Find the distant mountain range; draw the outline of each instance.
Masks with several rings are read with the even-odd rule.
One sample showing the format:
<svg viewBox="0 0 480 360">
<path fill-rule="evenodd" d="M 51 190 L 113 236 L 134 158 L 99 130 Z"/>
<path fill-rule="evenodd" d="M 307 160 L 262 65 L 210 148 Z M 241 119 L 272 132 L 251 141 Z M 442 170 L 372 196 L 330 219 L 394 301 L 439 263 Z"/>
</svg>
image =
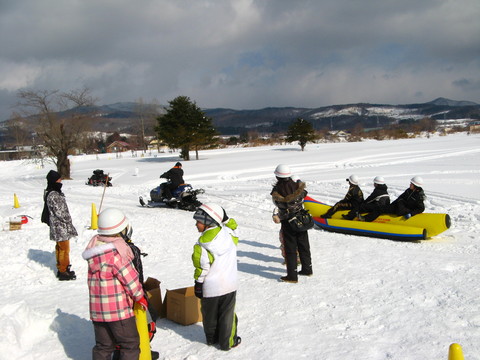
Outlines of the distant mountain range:
<svg viewBox="0 0 480 360">
<path fill-rule="evenodd" d="M 480 119 L 480 105 L 474 102 L 464 101 L 456 101 L 444 98 L 439 98 L 426 103 L 399 105 L 361 103 L 354 104 L 334 105 L 315 108 L 280 107 L 271 107 L 254 110 L 239 110 L 220 108 L 202 109 L 207 116 L 212 118 L 214 126 L 221 134 L 240 134 L 250 131 L 256 131 L 261 133 L 285 131 L 294 119 L 301 118 L 310 121 L 317 130 L 323 129 L 334 130 L 348 130 L 359 124 L 365 129 L 384 127 L 401 122 L 412 122 L 427 117 L 446 122 L 450 121 L 463 122 Z M 139 105 L 134 102 L 121 102 L 108 105 L 97 106 L 93 108 L 81 108 L 69 110 L 87 112 L 94 110 L 97 115 L 93 124 L 93 131 L 128 133 L 133 134 L 138 133 L 139 126 Z M 160 105 L 143 105 L 143 112 L 160 114 L 165 113 L 165 107 Z M 154 117 L 146 117 L 145 126 L 150 134 L 156 124 Z"/>
</svg>

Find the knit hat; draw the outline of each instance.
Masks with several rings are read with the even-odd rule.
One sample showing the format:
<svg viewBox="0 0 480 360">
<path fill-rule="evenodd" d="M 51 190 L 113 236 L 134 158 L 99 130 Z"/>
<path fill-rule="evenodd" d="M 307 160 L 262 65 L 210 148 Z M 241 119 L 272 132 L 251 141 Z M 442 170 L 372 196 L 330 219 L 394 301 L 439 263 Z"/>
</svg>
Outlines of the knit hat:
<svg viewBox="0 0 480 360">
<path fill-rule="evenodd" d="M 53 184 L 57 182 L 57 180 L 61 178 L 61 176 L 57 171 L 51 170 L 50 170 L 46 177 L 48 184 Z"/>
<path fill-rule="evenodd" d="M 174 165 L 176 166 L 180 166 L 181 168 L 182 164 L 179 162 L 178 162 Z"/>
</svg>

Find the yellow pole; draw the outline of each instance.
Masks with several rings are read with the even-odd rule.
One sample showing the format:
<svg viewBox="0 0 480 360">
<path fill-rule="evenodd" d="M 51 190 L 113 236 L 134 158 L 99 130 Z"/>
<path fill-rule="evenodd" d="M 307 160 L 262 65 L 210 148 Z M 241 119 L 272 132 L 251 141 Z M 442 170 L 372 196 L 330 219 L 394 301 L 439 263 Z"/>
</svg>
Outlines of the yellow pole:
<svg viewBox="0 0 480 360">
<path fill-rule="evenodd" d="M 91 225 L 90 229 L 95 230 L 99 229 L 98 228 L 98 216 L 96 210 L 95 203 L 92 203 L 91 214 Z"/>
<path fill-rule="evenodd" d="M 145 311 L 140 304 L 135 302 L 134 305 L 134 311 L 136 322 L 137 329 L 140 337 L 140 355 L 139 360 L 152 360 L 151 354 L 150 341 L 148 331 L 148 327 L 146 311 Z"/>
<path fill-rule="evenodd" d="M 20 206 L 17 195 L 14 193 L 14 208 L 19 208 Z"/>
<path fill-rule="evenodd" d="M 448 360 L 464 360 L 464 358 L 461 346 L 460 345 L 456 343 L 452 343 L 449 348 L 449 353 Z"/>
</svg>

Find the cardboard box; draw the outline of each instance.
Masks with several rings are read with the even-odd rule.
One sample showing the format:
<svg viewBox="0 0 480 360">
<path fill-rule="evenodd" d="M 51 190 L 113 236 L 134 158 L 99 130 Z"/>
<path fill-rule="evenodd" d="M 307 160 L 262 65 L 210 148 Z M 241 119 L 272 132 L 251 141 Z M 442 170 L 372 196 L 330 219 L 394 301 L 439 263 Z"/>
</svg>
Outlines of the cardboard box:
<svg viewBox="0 0 480 360">
<path fill-rule="evenodd" d="M 158 317 L 163 318 L 165 317 L 165 310 L 162 299 L 160 285 L 160 281 L 154 278 L 148 277 L 146 281 L 144 281 L 144 287 L 146 291 L 146 295 L 150 306 L 154 308 L 157 313 Z"/>
<path fill-rule="evenodd" d="M 166 309 L 167 319 L 183 325 L 190 325 L 202 321 L 202 316 L 200 308 L 200 300 L 195 295 L 193 286 L 189 287 L 171 290 L 167 290 L 166 297 Z"/>
<path fill-rule="evenodd" d="M 21 230 L 22 224 L 21 222 L 10 222 L 9 225 L 9 229 L 10 231 L 17 230 Z"/>
</svg>

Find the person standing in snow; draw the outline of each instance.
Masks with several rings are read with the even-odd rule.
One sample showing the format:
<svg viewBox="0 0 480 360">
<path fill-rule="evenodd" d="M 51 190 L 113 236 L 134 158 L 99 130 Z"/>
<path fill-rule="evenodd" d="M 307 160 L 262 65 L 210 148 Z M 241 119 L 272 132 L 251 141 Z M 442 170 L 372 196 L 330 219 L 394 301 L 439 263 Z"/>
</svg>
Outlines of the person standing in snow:
<svg viewBox="0 0 480 360">
<path fill-rule="evenodd" d="M 133 254 L 132 264 L 137 272 L 138 273 L 139 281 L 142 285 L 145 294 L 146 292 L 144 278 L 142 256 L 146 256 L 148 255 L 142 252 L 139 247 L 134 244 L 132 238 L 133 228 L 129 223 L 126 228 L 118 234 L 125 240 L 125 241 L 130 248 Z M 149 307 L 148 311 L 146 312 L 148 332 L 149 332 L 149 338 L 150 342 L 151 342 L 156 332 L 156 319 L 158 318 L 158 314 L 155 310 L 151 308 L 147 300 Z M 120 360 L 120 346 L 118 346 L 114 353 L 112 360 Z M 159 352 L 151 350 L 151 356 L 152 360 L 155 360 L 159 358 Z"/>
<path fill-rule="evenodd" d="M 410 182 L 410 186 L 393 202 L 390 205 L 387 212 L 400 216 L 403 216 L 406 220 L 413 216 L 424 212 L 425 208 L 424 201 L 426 197 L 422 187 L 423 185 L 423 178 L 419 176 L 414 176 Z"/>
<path fill-rule="evenodd" d="M 390 198 L 388 192 L 388 188 L 383 177 L 381 176 L 376 176 L 374 179 L 374 190 L 361 204 L 358 213 L 359 220 L 363 221 L 370 222 L 374 220 L 383 213 L 384 213 L 390 203 Z M 357 214 L 351 214 L 351 212 L 347 215 L 352 215 L 355 217 Z M 369 214 L 363 215 L 359 213 L 365 213 L 365 212 Z"/>
<path fill-rule="evenodd" d="M 57 278 L 61 281 L 75 280 L 76 276 L 75 272 L 71 270 L 70 257 L 70 239 L 79 236 L 73 224 L 66 201 L 65 196 L 61 190 L 63 184 L 61 183 L 62 179 L 60 174 L 56 171 L 50 170 L 46 177 L 47 181 L 47 187 L 44 193 L 44 209 L 42 215 L 42 221 L 48 224 L 50 228 L 50 240 L 56 241 L 55 252 L 56 256 Z"/>
<path fill-rule="evenodd" d="M 282 264 L 286 266 L 285 243 L 284 236 L 282 230 L 283 229 L 280 229 L 279 234 L 280 248 L 282 257 L 284 260 Z M 273 212 L 272 218 L 275 223 L 278 224 L 280 223 L 280 219 L 278 215 L 278 208 L 275 208 Z M 292 174 L 291 179 L 299 184 L 302 182 L 300 178 L 296 175 Z M 301 263 L 299 255 L 297 249 L 297 265 Z"/>
<path fill-rule="evenodd" d="M 169 170 L 161 175 L 160 178 L 164 178 L 170 181 L 163 188 L 164 192 L 164 196 L 167 200 L 172 198 L 172 194 L 174 190 L 178 188 L 182 184 L 184 184 L 184 180 L 183 178 L 184 172 L 182 168 L 182 163 L 178 162 Z"/>
<path fill-rule="evenodd" d="M 194 214 L 197 229 L 201 234 L 193 249 L 192 259 L 194 267 L 195 294 L 201 301 L 201 309 L 203 320 L 203 325 L 207 343 L 209 345 L 219 344 L 221 350 L 227 351 L 241 344 L 241 339 L 237 334 L 238 317 L 235 313 L 236 295 L 238 286 L 237 263 L 237 253 L 238 237 L 236 233 L 237 223 L 233 218 L 228 218 L 224 209 L 216 204 L 202 204 Z"/>
<path fill-rule="evenodd" d="M 363 194 L 358 184 L 359 182 L 358 176 L 352 175 L 345 180 L 349 183 L 349 188 L 344 198 L 333 205 L 326 213 L 321 215 L 321 218 L 331 218 L 337 211 L 344 210 L 352 210 L 347 214 L 343 214 L 342 217 L 347 220 L 353 220 L 353 219 L 358 211 L 360 206 L 364 199 Z"/>
<path fill-rule="evenodd" d="M 121 360 L 138 360 L 140 352 L 140 339 L 133 309 L 134 302 L 138 302 L 147 312 L 148 305 L 139 276 L 132 262 L 134 254 L 121 235 L 126 235 L 128 224 L 128 220 L 121 210 L 109 208 L 102 211 L 98 217 L 98 234 L 91 239 L 81 257 L 88 261 L 88 280 L 90 317 L 93 322 L 96 343 L 92 350 L 92 360 L 103 360 L 111 358 L 118 344 Z"/>
<path fill-rule="evenodd" d="M 276 177 L 277 181 L 271 192 L 272 200 L 279 210 L 277 215 L 281 225 L 281 230 L 285 248 L 285 257 L 287 269 L 287 275 L 280 278 L 281 281 L 293 283 L 298 283 L 298 275 L 310 276 L 313 274 L 308 234 L 308 230 L 299 232 L 294 230 L 288 220 L 294 217 L 299 211 L 303 209 L 303 200 L 307 194 L 305 182 L 299 181 L 292 181 L 292 174 L 288 165 L 280 164 L 276 168 L 274 173 Z M 300 260 L 302 266 L 301 271 L 297 273 L 297 249 Z"/>
</svg>

